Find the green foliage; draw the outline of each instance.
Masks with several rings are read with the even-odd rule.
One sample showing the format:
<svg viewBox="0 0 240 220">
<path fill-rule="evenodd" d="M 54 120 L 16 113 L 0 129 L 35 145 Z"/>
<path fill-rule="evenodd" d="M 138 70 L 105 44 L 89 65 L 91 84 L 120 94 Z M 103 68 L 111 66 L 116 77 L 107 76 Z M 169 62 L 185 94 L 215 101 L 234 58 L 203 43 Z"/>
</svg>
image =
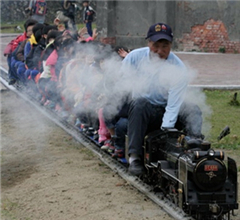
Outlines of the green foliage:
<svg viewBox="0 0 240 220">
<path fill-rule="evenodd" d="M 238 106 L 240 105 L 239 101 L 237 99 L 237 94 L 239 93 L 235 92 L 232 99 L 230 100 L 229 105 Z"/>
<path fill-rule="evenodd" d="M 226 52 L 226 48 L 224 47 L 220 47 L 219 50 L 220 53 L 225 53 Z"/>
<path fill-rule="evenodd" d="M 235 93 L 240 91 L 222 91 L 216 90 L 212 91 L 206 90 L 205 92 L 207 99 L 207 103 L 212 107 L 212 113 L 211 118 L 209 118 L 211 124 L 210 139 L 214 148 L 230 149 L 234 149 L 240 151 L 240 117 L 239 119 L 240 113 L 240 106 L 233 105 L 229 105 L 230 100 L 231 100 Z M 218 142 L 217 139 L 223 128 L 228 125 L 230 128 L 230 134 Z"/>
</svg>

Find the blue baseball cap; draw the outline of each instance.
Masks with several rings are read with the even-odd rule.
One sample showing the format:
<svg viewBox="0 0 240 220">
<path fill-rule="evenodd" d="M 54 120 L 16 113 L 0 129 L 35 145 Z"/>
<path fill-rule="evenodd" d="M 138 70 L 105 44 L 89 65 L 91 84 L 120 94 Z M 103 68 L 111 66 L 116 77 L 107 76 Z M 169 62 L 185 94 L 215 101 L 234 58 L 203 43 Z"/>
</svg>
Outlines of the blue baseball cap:
<svg viewBox="0 0 240 220">
<path fill-rule="evenodd" d="M 145 39 L 149 39 L 154 42 L 159 41 L 157 40 L 165 39 L 171 42 L 172 42 L 173 38 L 173 35 L 171 27 L 169 25 L 162 23 L 158 23 L 151 26 L 148 31 L 147 36 Z"/>
</svg>

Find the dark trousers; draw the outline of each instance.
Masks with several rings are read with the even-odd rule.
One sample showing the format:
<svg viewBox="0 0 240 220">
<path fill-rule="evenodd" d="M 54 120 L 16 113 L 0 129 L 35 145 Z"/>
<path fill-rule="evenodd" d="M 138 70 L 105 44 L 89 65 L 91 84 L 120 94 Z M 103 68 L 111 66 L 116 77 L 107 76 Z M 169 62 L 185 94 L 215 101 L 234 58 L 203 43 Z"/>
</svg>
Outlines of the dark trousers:
<svg viewBox="0 0 240 220">
<path fill-rule="evenodd" d="M 93 35 L 92 30 L 92 22 L 87 21 L 89 22 L 86 23 L 86 27 L 89 35 L 92 37 L 92 33 Z"/>
<path fill-rule="evenodd" d="M 115 148 L 118 149 L 123 149 L 124 151 L 125 147 L 125 137 L 127 134 L 128 123 L 128 119 L 126 118 L 120 118 L 117 122 L 115 126 L 115 132 L 116 138 L 114 144 Z"/>
<path fill-rule="evenodd" d="M 160 129 L 162 123 L 162 119 L 165 112 L 165 107 L 151 104 L 148 100 L 143 98 L 140 98 L 133 101 L 132 102 L 129 109 L 128 124 L 129 155 L 134 154 L 141 156 L 143 155 L 143 149 L 142 147 L 145 135 L 150 132 L 156 130 Z M 180 109 L 177 121 L 174 127 L 179 130 L 184 130 L 189 136 L 193 136 L 200 137 L 201 135 L 202 119 L 201 115 L 202 115 L 201 111 L 197 105 L 187 103 L 183 103 Z"/>
<path fill-rule="evenodd" d="M 16 78 L 12 76 L 12 71 L 11 73 L 12 69 L 11 64 L 12 56 L 10 53 L 7 57 L 8 68 L 10 69 L 8 69 L 9 79 L 11 79 Z"/>
<path fill-rule="evenodd" d="M 12 56 L 11 55 L 11 60 L 9 60 L 10 62 L 10 69 L 11 71 L 9 73 L 9 79 L 16 79 L 16 80 L 18 79 L 17 72 L 18 65 L 22 63 L 22 62 L 17 60 Z"/>
</svg>

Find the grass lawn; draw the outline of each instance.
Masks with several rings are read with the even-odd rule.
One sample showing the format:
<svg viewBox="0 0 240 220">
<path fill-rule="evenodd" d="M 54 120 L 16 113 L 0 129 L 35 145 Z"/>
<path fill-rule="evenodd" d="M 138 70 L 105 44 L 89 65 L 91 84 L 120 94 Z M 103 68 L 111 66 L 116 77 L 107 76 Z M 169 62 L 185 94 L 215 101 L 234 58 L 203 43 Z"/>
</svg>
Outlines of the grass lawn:
<svg viewBox="0 0 240 220">
<path fill-rule="evenodd" d="M 213 148 L 235 149 L 240 153 L 240 105 L 236 105 L 240 103 L 240 91 L 217 91 L 219 90 L 212 91 L 206 90 L 205 93 L 207 98 L 207 102 L 210 106 L 212 110 L 212 115 L 207 119 L 211 122 L 210 140 L 213 144 Z M 217 139 L 221 131 L 225 126 L 230 126 L 230 134 L 218 142 Z M 230 103 L 233 99 L 235 92 L 239 93 L 237 99 L 238 103 Z"/>
<path fill-rule="evenodd" d="M 1 23 L 0 28 L 1 26 L 0 30 L 0 33 L 23 33 L 24 29 L 23 24 L 23 22 L 16 22 L 12 23 Z M 14 27 L 18 26 L 22 29 L 20 30 L 19 30 Z"/>
</svg>

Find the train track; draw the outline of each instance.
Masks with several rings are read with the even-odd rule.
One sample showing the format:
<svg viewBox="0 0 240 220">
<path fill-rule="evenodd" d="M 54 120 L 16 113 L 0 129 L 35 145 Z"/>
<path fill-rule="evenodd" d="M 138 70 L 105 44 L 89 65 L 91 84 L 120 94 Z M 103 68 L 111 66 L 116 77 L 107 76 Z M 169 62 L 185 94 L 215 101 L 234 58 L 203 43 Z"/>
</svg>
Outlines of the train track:
<svg viewBox="0 0 240 220">
<path fill-rule="evenodd" d="M 98 156 L 101 161 L 109 167 L 126 181 L 154 202 L 173 218 L 177 220 L 194 220 L 190 217 L 174 204 L 160 193 L 155 193 L 150 186 L 146 184 L 140 179 L 131 175 L 127 172 L 127 168 L 116 160 L 106 153 L 100 150 L 99 146 L 98 146 L 88 137 L 79 131 L 76 127 L 71 125 L 64 120 L 54 112 L 42 106 L 32 97 L 25 91 L 24 87 L 18 85 L 14 86 L 9 86 L 7 80 L 8 76 L 7 75 L 7 70 L 6 70 L 0 66 L 0 82 L 7 88 L 19 95 L 23 99 L 29 103 L 33 106 L 40 112 L 48 118 L 74 138 L 85 147 L 90 150 L 96 155 Z"/>
</svg>

